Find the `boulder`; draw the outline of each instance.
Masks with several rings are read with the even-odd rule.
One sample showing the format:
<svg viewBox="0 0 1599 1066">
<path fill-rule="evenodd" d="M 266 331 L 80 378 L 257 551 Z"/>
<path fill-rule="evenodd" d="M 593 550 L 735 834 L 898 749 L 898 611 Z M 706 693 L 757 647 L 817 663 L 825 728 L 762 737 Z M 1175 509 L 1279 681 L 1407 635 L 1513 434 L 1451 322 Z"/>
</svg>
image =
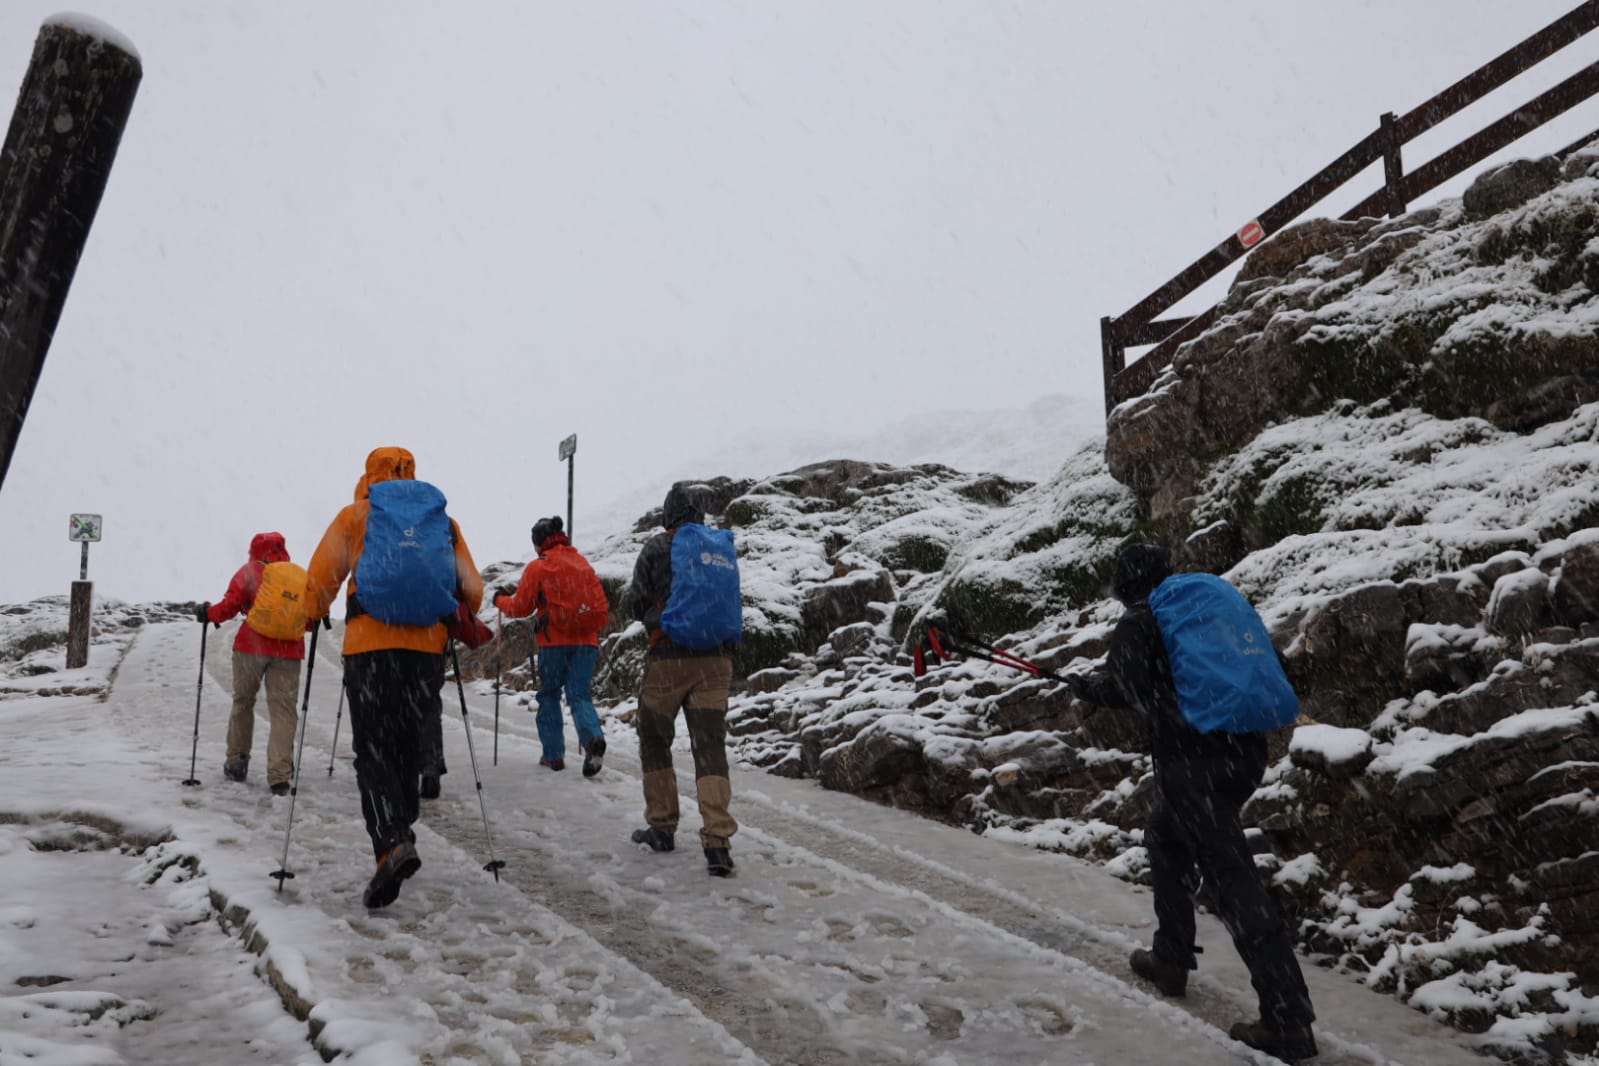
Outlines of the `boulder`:
<svg viewBox="0 0 1599 1066">
<path fill-rule="evenodd" d="M 1565 553 L 1551 588 L 1551 608 L 1556 619 L 1564 625 L 1576 627 L 1599 620 L 1599 540 L 1570 547 Z"/>
<path fill-rule="evenodd" d="M 1348 220 L 1321 218 L 1310 220 L 1284 229 L 1250 252 L 1233 282 L 1233 287 L 1264 277 L 1285 278 L 1295 269 L 1314 256 L 1344 251 L 1371 228 L 1375 219 Z"/>
<path fill-rule="evenodd" d="M 1482 173 L 1467 188 L 1461 197 L 1467 219 L 1481 219 L 1519 206 L 1553 188 L 1561 179 L 1561 160 L 1553 155 L 1536 159 L 1515 160 Z"/>
<path fill-rule="evenodd" d="M 893 602 L 894 588 L 892 579 L 886 570 L 872 570 L 854 570 L 806 590 L 801 608 L 803 625 L 806 631 L 821 637 L 842 627 L 872 620 L 869 604 Z"/>
<path fill-rule="evenodd" d="M 1528 568 L 1504 575 L 1495 582 L 1486 609 L 1486 623 L 1489 631 L 1508 638 L 1526 640 L 1538 631 L 1554 623 L 1554 613 L 1550 595 L 1549 577 L 1537 568 Z"/>
</svg>

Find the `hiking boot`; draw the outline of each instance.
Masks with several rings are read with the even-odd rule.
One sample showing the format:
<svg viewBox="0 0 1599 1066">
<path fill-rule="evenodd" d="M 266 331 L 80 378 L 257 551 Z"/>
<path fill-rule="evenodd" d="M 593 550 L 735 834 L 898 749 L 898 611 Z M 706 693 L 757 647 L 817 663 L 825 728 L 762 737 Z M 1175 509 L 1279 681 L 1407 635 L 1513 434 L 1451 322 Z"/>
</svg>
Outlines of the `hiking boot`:
<svg viewBox="0 0 1599 1066">
<path fill-rule="evenodd" d="M 419 798 L 424 799 L 437 799 L 440 795 L 440 780 L 437 774 L 425 773 L 421 775 L 419 786 Z"/>
<path fill-rule="evenodd" d="M 658 829 L 653 827 L 636 830 L 631 834 L 631 839 L 634 843 L 644 845 L 654 852 L 672 852 L 675 847 L 675 831 Z"/>
<path fill-rule="evenodd" d="M 236 782 L 244 782 L 246 778 L 248 765 L 248 756 L 226 760 L 223 769 L 225 779 Z"/>
<path fill-rule="evenodd" d="M 545 758 L 541 758 L 539 764 L 547 767 L 553 771 L 562 771 L 565 767 L 564 759 L 559 758 L 553 759 Z"/>
<path fill-rule="evenodd" d="M 729 849 L 725 847 L 719 848 L 704 848 L 704 854 L 707 862 L 708 872 L 711 876 L 722 877 L 728 877 L 732 875 L 735 865 L 731 857 Z"/>
<path fill-rule="evenodd" d="M 1153 983 L 1162 994 L 1169 997 L 1185 997 L 1188 974 L 1187 968 L 1159 957 L 1151 951 L 1140 948 L 1134 950 L 1130 958 L 1130 966 L 1135 974 Z"/>
<path fill-rule="evenodd" d="M 277 796 L 288 795 L 291 787 L 289 782 L 279 782 L 268 786 L 272 795 Z"/>
<path fill-rule="evenodd" d="M 1235 1023 L 1229 1030 L 1229 1036 L 1236 1041 L 1290 1063 L 1316 1057 L 1319 1053 L 1311 1028 L 1307 1026 L 1289 1026 L 1279 1029 L 1270 1026 L 1263 1021 Z"/>
<path fill-rule="evenodd" d="M 375 909 L 389 905 L 398 897 L 401 882 L 415 874 L 421 864 L 414 845 L 407 841 L 392 847 L 377 863 L 376 870 L 363 895 L 363 902 L 368 908 Z"/>
<path fill-rule="evenodd" d="M 581 773 L 586 777 L 592 777 L 598 774 L 602 768 L 602 760 L 607 746 L 604 737 L 599 737 L 586 750 Z"/>
</svg>

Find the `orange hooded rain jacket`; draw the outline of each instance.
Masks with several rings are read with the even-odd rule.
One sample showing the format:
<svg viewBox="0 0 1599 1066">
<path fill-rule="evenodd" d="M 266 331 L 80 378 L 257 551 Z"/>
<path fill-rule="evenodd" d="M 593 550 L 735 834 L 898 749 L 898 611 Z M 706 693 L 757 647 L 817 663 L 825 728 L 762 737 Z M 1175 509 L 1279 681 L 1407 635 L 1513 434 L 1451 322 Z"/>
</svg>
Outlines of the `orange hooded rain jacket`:
<svg viewBox="0 0 1599 1066">
<path fill-rule="evenodd" d="M 356 487 L 355 500 L 336 515 L 316 549 L 307 568 L 310 618 L 325 618 L 347 577 L 349 594 L 356 594 L 354 572 L 363 548 L 370 503 L 368 489 L 371 484 L 415 477 L 415 458 L 405 448 L 385 447 L 373 450 L 366 459 L 366 472 Z M 443 622 L 425 626 L 394 625 L 364 614 L 348 620 L 342 648 L 345 655 L 388 649 L 412 650 L 436 654 L 444 652 L 448 636 Z M 483 583 L 457 522 L 450 519 L 455 538 L 455 558 L 460 597 L 476 612 L 481 606 Z"/>
</svg>

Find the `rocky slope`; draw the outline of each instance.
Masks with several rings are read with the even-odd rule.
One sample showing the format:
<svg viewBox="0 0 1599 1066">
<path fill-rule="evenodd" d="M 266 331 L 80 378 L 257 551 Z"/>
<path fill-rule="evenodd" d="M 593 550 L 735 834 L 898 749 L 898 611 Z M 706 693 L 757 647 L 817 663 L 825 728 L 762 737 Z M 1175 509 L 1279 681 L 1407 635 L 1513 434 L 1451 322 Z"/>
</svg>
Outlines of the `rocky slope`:
<svg viewBox="0 0 1599 1066">
<path fill-rule="evenodd" d="M 1133 881 L 1145 874 L 1140 832 L 1152 785 L 1141 725 L 1126 714 L 1077 704 L 1059 686 L 983 662 L 956 662 L 915 677 L 906 647 L 931 612 L 1052 668 L 1093 669 L 1117 612 L 1101 591 L 1115 551 L 1134 539 L 1167 543 L 1185 568 L 1223 572 L 1260 605 L 1303 698 L 1307 722 L 1275 739 L 1276 763 L 1246 811 L 1261 867 L 1312 954 L 1471 1032 L 1507 1058 L 1541 1061 L 1594 1052 L 1599 1034 L 1599 517 L 1599 158 L 1518 163 L 1483 176 L 1463 198 L 1386 221 L 1307 223 L 1252 254 L 1211 330 L 1185 348 L 1148 394 L 1114 411 L 1106 435 L 1069 458 L 1054 477 L 1032 486 L 935 469 L 829 462 L 761 482 L 708 483 L 708 508 L 741 534 L 750 632 L 729 724 L 743 759 L 1030 845 L 1097 858 Z M 607 645 L 606 691 L 624 702 L 638 676 L 640 631 L 622 620 Z M 617 589 L 654 518 L 646 515 L 632 535 L 604 544 L 594 558 Z"/>
</svg>

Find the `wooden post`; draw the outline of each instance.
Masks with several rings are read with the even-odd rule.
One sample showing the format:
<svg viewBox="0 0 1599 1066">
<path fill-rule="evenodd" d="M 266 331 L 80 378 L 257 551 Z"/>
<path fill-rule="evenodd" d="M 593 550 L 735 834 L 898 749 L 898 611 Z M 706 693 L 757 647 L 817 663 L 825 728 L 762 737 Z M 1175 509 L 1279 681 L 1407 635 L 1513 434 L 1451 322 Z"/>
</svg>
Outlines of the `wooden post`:
<svg viewBox="0 0 1599 1066">
<path fill-rule="evenodd" d="M 1125 354 L 1116 337 L 1114 322 L 1110 316 L 1102 316 L 1100 320 L 1102 348 L 1102 370 L 1104 382 L 1104 402 L 1107 415 L 1116 404 L 1116 398 L 1112 383 L 1114 378 L 1125 366 Z"/>
<path fill-rule="evenodd" d="M 143 71 L 136 51 L 115 31 L 82 15 L 60 15 L 41 26 L 0 156 L 0 485 L 4 480 L 36 385 L 110 171 Z"/>
<path fill-rule="evenodd" d="M 1391 112 L 1381 114 L 1379 131 L 1382 139 L 1384 166 L 1384 191 L 1386 199 L 1385 212 L 1390 217 L 1397 217 L 1405 213 L 1408 205 L 1404 192 L 1404 177 L 1402 155 L 1402 140 L 1395 115 Z"/>
<path fill-rule="evenodd" d="M 73 581 L 71 586 L 66 666 L 69 670 L 87 666 L 89 646 L 92 610 L 92 582 L 84 580 Z"/>
</svg>

